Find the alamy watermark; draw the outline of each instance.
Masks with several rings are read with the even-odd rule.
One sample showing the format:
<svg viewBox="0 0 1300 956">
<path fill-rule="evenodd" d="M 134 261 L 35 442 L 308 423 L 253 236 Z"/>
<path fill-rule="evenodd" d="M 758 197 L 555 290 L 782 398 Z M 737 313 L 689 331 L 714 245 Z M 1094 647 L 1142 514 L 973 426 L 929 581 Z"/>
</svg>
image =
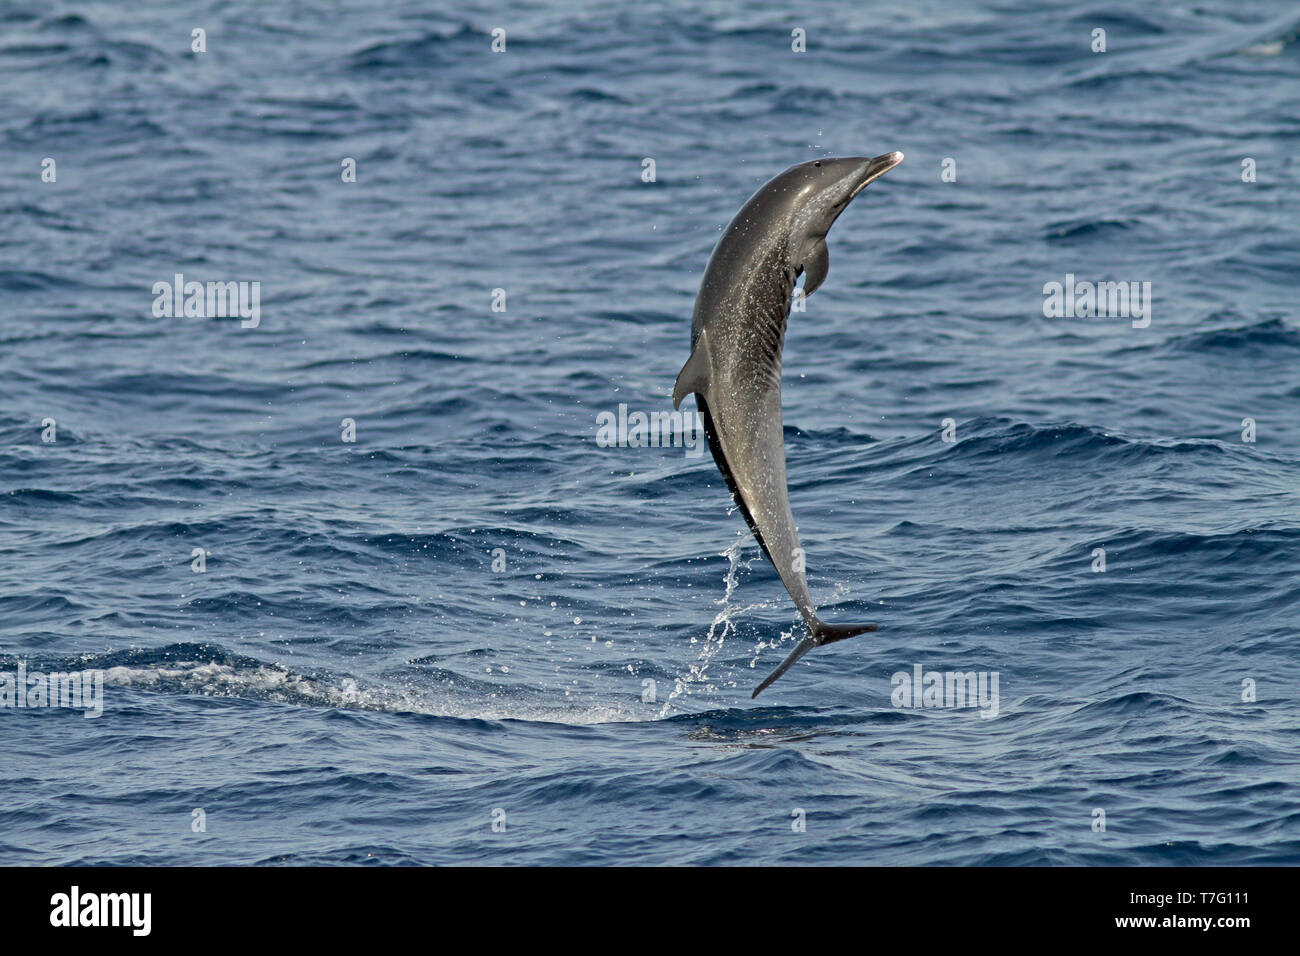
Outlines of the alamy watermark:
<svg viewBox="0 0 1300 956">
<path fill-rule="evenodd" d="M 1151 323 L 1152 290 L 1150 281 L 1106 282 L 1076 281 L 1074 273 L 1067 273 L 1064 283 L 1051 281 L 1043 285 L 1043 315 L 1048 318 L 1130 318 L 1132 327 L 1138 329 L 1147 328 Z"/>
<path fill-rule="evenodd" d="M 603 411 L 596 415 L 597 430 L 596 441 L 599 447 L 683 447 L 687 458 L 702 457 L 704 445 L 704 429 L 702 417 L 696 411 L 654 411 L 649 413 L 637 411 L 629 413 L 626 403 L 620 403 L 617 412 Z"/>
<path fill-rule="evenodd" d="M 897 671 L 891 677 L 891 703 L 896 708 L 949 708 L 980 707 L 980 718 L 990 719 L 997 716 L 999 707 L 999 671 L 926 671 L 921 664 L 915 664 L 911 672 Z"/>
<path fill-rule="evenodd" d="M 25 662 L 18 662 L 16 673 L 0 672 L 0 708 L 27 708 L 60 707 L 83 710 L 85 718 L 97 718 L 103 714 L 103 670 L 42 673 L 38 672 L 28 673 Z"/>
<path fill-rule="evenodd" d="M 136 937 L 149 936 L 151 931 L 152 894 L 147 892 L 116 893 L 104 892 L 81 892 L 79 885 L 72 885 L 68 893 L 56 893 L 50 897 L 51 912 L 49 918 L 50 926 L 58 928 L 96 927 L 128 927 Z"/>
<path fill-rule="evenodd" d="M 153 315 L 158 318 L 218 318 L 241 317 L 241 328 L 257 328 L 260 323 L 260 281 L 186 281 L 182 273 L 176 273 L 171 281 L 157 281 L 152 288 L 155 299 L 152 308 Z"/>
</svg>

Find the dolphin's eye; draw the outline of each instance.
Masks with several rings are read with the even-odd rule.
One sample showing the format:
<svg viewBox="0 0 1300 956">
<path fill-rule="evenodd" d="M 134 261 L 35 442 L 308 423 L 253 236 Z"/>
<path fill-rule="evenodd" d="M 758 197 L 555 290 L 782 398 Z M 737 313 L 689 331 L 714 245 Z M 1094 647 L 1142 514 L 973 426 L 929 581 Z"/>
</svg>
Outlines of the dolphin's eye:
<svg viewBox="0 0 1300 956">
<path fill-rule="evenodd" d="M 822 164 L 821 161 L 815 161 L 814 164 L 815 167 L 821 167 Z"/>
</svg>

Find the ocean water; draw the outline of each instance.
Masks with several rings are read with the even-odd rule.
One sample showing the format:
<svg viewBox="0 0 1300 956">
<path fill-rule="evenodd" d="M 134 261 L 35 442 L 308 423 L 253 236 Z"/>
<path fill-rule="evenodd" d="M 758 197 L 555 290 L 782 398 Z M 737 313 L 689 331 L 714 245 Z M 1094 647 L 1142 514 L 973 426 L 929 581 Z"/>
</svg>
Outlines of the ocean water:
<svg viewBox="0 0 1300 956">
<path fill-rule="evenodd" d="M 789 10 L 749 2 L 548 4 L 19 2 L 0 13 L 0 673 L 103 672 L 102 716 L 66 708 L 0 707 L 0 862 L 27 864 L 1294 864 L 1300 861 L 1300 202 L 1300 13 L 1288 2 L 1125 5 L 1110 3 L 833 2 Z M 813 652 L 754 702 L 749 692 L 802 635 L 792 603 L 743 524 L 707 451 L 598 444 L 597 415 L 669 410 L 703 266 L 722 229 L 757 186 L 797 161 L 899 150 L 907 160 L 857 198 L 830 233 L 830 277 L 789 324 L 783 402 L 791 494 L 814 594 L 829 621 L 877 620 L 880 631 Z M 1044 285 L 1075 280 L 1150 283 L 1149 320 L 1046 317 Z M 155 315 L 155 286 L 187 280 L 259 282 L 259 319 Z M 895 674 L 996 674 L 988 707 L 897 706 Z"/>
</svg>

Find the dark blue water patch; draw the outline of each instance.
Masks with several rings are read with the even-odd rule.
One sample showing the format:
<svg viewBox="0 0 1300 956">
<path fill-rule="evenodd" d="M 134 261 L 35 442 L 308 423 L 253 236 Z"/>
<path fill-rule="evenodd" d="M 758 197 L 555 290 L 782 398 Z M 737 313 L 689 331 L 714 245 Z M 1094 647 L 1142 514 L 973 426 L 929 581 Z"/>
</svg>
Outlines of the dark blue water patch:
<svg viewBox="0 0 1300 956">
<path fill-rule="evenodd" d="M 361 72 L 387 72 L 408 68 L 423 70 L 444 65 L 456 51 L 463 52 L 467 50 L 471 41 L 484 39 L 482 32 L 474 30 L 468 23 L 444 32 L 426 32 L 416 39 L 375 43 L 354 52 L 348 59 L 348 69 Z"/>
<path fill-rule="evenodd" d="M 1171 352 L 1240 354 L 1244 357 L 1256 360 L 1267 359 L 1285 360 L 1285 356 L 1300 348 L 1300 329 L 1288 324 L 1281 316 L 1250 322 L 1239 322 L 1235 324 L 1221 324 L 1228 316 L 1214 316 L 1209 320 L 1219 327 L 1208 330 L 1171 337 L 1166 346 Z"/>
<path fill-rule="evenodd" d="M 917 15 L 839 3 L 795 17 L 746 3 L 726 10 L 608 9 L 585 3 L 518 11 L 506 19 L 349 2 L 292 16 L 240 0 L 196 55 L 164 4 L 144 3 L 126 21 L 87 5 L 6 7 L 0 135 L 10 163 L 0 277 L 0 672 L 102 670 L 105 713 L 0 707 L 2 857 L 24 863 L 343 865 L 516 864 L 1256 865 L 1300 862 L 1296 545 L 1296 170 L 1287 157 L 1297 68 L 1296 13 L 1284 4 L 1138 13 L 1053 3 L 1035 12 L 965 2 Z M 856 199 L 831 231 L 827 282 L 788 327 L 783 414 L 790 494 L 815 602 L 829 620 L 877 620 L 881 630 L 810 653 L 755 702 L 749 693 L 803 633 L 797 611 L 751 537 L 708 453 L 597 446 L 595 416 L 619 405 L 665 411 L 689 342 L 692 305 L 710 250 L 733 213 L 772 174 L 806 158 L 898 150 L 908 159 Z M 1044 321 L 1041 288 L 1065 275 L 1153 281 L 1156 309 L 1150 327 Z M 179 270 L 196 279 L 261 281 L 262 325 L 152 317 L 150 288 Z M 914 668 L 1000 675 L 999 710 L 894 707 L 891 676 Z M 1090 52 L 1093 28 L 1107 29 L 1108 53 Z M 807 28 L 807 53 L 791 51 L 792 27 Z M 1244 156 L 1257 159 L 1257 183 L 1240 181 Z M 40 181 L 45 156 L 58 160 L 58 182 Z M 1259 421 L 1259 441 L 1241 441 L 1243 418 Z"/>
<path fill-rule="evenodd" d="M 1141 229 L 1142 224 L 1139 220 L 1129 219 L 1086 219 L 1080 220 L 1051 223 L 1044 229 L 1044 238 L 1053 243 L 1070 244 L 1098 241 L 1107 241 L 1118 233 Z"/>
</svg>

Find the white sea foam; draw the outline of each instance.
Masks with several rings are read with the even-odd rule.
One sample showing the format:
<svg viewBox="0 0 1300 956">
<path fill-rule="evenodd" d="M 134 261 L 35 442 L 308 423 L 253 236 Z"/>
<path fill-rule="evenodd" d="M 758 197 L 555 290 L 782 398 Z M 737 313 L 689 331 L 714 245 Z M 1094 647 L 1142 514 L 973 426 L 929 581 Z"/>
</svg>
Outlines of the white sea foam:
<svg viewBox="0 0 1300 956">
<path fill-rule="evenodd" d="M 571 702 L 562 706 L 526 697 L 509 689 L 485 694 L 442 687 L 363 685 L 353 678 L 315 678 L 294 673 L 278 665 L 237 666 L 211 662 L 179 663 L 153 666 L 118 666 L 104 669 L 104 685 L 202 696 L 253 699 L 298 706 L 332 707 L 373 712 L 426 714 L 431 716 L 483 720 L 518 720 L 579 725 L 657 720 L 674 714 L 648 707 L 637 700 Z"/>
</svg>

